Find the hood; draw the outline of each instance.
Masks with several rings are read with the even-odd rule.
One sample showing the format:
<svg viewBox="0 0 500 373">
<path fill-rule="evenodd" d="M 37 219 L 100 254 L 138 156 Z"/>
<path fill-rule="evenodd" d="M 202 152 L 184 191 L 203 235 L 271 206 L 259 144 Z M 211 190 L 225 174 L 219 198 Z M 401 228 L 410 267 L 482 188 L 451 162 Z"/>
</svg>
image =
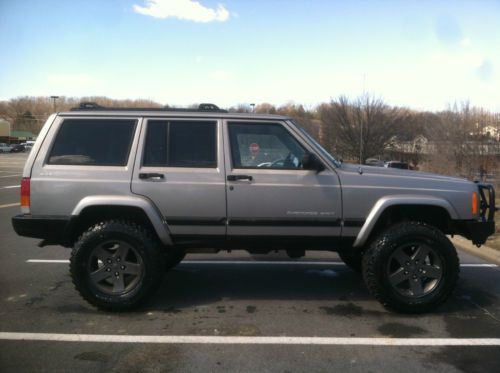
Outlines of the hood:
<svg viewBox="0 0 500 373">
<path fill-rule="evenodd" d="M 396 177 L 405 177 L 432 180 L 438 181 L 457 182 L 471 182 L 464 178 L 441 175 L 436 174 L 432 173 L 409 170 L 364 165 L 359 165 L 347 163 L 342 163 L 340 168 L 345 171 L 359 173 L 361 169 L 362 174 L 371 175 L 393 175 Z"/>
</svg>

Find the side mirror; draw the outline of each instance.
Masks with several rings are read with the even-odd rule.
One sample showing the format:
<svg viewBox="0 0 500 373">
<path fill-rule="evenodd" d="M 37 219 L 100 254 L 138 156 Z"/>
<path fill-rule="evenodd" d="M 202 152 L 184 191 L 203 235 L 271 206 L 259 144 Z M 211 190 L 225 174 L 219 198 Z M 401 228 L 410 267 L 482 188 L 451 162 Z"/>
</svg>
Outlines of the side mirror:
<svg viewBox="0 0 500 373">
<path fill-rule="evenodd" d="M 305 153 L 302 159 L 302 165 L 303 169 L 308 170 L 315 170 L 319 173 L 325 169 L 325 167 L 321 161 L 319 159 L 314 153 Z"/>
</svg>

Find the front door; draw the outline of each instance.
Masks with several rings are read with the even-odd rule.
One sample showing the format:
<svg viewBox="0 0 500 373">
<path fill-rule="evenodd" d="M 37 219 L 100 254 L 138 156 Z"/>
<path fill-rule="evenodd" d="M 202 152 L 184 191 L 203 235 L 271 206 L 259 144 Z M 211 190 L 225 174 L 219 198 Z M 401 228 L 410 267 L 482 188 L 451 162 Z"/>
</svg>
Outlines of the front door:
<svg viewBox="0 0 500 373">
<path fill-rule="evenodd" d="M 226 165 L 228 224 L 227 232 L 228 238 L 259 237 L 324 237 L 339 237 L 341 232 L 341 198 L 338 177 L 334 171 L 327 169 L 318 173 L 314 170 L 305 170 L 302 166 L 302 158 L 309 149 L 307 144 L 298 140 L 299 136 L 287 122 L 227 120 L 224 124 L 226 148 Z"/>
</svg>

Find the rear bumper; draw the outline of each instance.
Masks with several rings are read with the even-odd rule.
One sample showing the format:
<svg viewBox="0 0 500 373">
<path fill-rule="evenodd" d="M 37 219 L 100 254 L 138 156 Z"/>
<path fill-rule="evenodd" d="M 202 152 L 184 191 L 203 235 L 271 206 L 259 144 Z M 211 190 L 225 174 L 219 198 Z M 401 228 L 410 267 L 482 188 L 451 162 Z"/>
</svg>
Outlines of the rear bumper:
<svg viewBox="0 0 500 373">
<path fill-rule="evenodd" d="M 28 237 L 37 238 L 45 240 L 49 243 L 58 244 L 64 244 L 67 240 L 67 233 L 70 222 L 70 218 L 66 216 L 55 217 L 24 215 L 17 215 L 12 218 L 12 224 L 15 231 L 18 235 Z"/>
</svg>

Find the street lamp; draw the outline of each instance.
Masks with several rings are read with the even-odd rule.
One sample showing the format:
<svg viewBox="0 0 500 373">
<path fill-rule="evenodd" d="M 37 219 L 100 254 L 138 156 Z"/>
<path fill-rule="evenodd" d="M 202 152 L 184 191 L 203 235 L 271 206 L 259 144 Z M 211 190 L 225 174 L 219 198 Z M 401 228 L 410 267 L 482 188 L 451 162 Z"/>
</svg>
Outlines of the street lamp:
<svg viewBox="0 0 500 373">
<path fill-rule="evenodd" d="M 50 96 L 50 97 L 53 101 L 53 111 L 56 112 L 56 100 L 60 97 L 58 96 Z"/>
<path fill-rule="evenodd" d="M 250 105 L 252 109 L 252 112 L 254 112 L 255 107 L 255 103 L 251 103 Z"/>
</svg>

